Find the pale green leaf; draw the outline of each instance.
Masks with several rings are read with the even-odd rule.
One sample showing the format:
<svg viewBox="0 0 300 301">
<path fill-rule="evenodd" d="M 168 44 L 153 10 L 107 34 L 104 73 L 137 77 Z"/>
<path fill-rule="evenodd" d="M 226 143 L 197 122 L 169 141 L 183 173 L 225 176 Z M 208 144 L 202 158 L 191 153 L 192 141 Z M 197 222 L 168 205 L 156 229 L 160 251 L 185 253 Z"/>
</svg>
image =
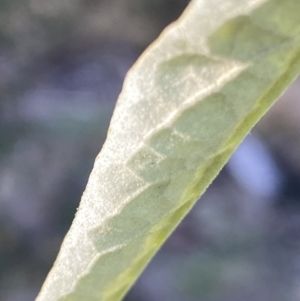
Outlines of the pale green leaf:
<svg viewBox="0 0 300 301">
<path fill-rule="evenodd" d="M 164 241 L 194 204 L 223 166 L 239 143 L 300 71 L 300 0 L 194 0 L 179 20 L 165 30 L 159 39 L 150 47 L 129 72 L 112 119 L 107 140 L 96 161 L 74 222 L 64 241 L 57 259 L 36 301 L 116 301 L 120 300 Z"/>
</svg>

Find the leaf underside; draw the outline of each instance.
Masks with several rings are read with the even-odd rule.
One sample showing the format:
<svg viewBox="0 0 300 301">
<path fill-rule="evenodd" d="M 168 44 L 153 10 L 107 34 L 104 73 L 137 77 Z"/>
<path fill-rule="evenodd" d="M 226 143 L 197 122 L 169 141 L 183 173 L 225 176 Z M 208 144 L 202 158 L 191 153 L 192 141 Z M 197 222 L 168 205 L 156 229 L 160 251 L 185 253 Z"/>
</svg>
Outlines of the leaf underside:
<svg viewBox="0 0 300 301">
<path fill-rule="evenodd" d="M 107 139 L 96 161 L 73 224 L 64 241 L 57 259 L 36 301 L 117 301 L 121 299 L 162 244 L 195 203 L 218 173 L 238 145 L 255 124 L 300 72 L 300 0 L 193 0 L 180 19 L 165 30 L 156 42 L 152 44 L 128 73 L 111 122 Z"/>
</svg>

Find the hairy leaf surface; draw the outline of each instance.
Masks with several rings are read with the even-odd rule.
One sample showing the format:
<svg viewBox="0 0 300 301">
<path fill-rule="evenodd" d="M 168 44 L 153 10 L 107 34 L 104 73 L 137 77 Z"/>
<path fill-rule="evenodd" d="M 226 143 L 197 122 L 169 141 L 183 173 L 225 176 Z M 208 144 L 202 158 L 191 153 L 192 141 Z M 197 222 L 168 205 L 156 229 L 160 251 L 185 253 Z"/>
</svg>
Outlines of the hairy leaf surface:
<svg viewBox="0 0 300 301">
<path fill-rule="evenodd" d="M 300 0 L 193 0 L 179 20 L 167 28 L 158 39 L 142 56 L 128 73 L 111 122 L 107 139 L 96 161 L 73 224 L 63 243 L 59 255 L 36 301 L 117 301 L 121 299 L 155 253 L 215 177 L 237 146 L 253 126 L 287 87 L 300 71 Z"/>
</svg>

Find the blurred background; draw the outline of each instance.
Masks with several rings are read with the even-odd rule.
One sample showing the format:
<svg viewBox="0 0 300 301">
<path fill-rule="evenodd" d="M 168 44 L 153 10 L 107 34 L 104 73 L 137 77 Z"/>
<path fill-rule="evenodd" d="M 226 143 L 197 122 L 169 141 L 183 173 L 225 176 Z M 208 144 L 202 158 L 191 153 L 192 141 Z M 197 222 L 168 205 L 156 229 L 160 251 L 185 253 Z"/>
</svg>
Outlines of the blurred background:
<svg viewBox="0 0 300 301">
<path fill-rule="evenodd" d="M 0 0 L 0 254 L 0 301 L 29 301 L 34 300 L 57 254 L 62 240 L 70 225 L 84 189 L 95 158 L 104 141 L 110 118 L 126 72 L 142 52 L 158 35 L 164 27 L 178 17 L 189 1 L 180 0 Z M 124 300 L 129 301 L 289 301 L 300 301 L 300 81 L 297 80 L 246 139 L 212 185 L 154 259 Z"/>
</svg>

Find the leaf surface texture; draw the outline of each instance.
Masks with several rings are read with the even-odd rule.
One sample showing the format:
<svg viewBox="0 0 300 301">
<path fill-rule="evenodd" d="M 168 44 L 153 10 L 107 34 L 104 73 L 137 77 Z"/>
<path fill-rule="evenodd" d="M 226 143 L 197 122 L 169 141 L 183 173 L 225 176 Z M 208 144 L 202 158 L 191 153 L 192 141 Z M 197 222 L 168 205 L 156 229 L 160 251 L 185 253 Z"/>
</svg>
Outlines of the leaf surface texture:
<svg viewBox="0 0 300 301">
<path fill-rule="evenodd" d="M 254 125 L 300 72 L 300 0 L 193 0 L 180 19 L 167 28 L 142 56 L 128 73 L 111 122 L 107 139 L 96 161 L 78 211 L 71 228 L 64 241 L 57 259 L 36 301 L 117 301 L 121 299 L 159 248 L 216 176 L 237 146 Z"/>
</svg>

